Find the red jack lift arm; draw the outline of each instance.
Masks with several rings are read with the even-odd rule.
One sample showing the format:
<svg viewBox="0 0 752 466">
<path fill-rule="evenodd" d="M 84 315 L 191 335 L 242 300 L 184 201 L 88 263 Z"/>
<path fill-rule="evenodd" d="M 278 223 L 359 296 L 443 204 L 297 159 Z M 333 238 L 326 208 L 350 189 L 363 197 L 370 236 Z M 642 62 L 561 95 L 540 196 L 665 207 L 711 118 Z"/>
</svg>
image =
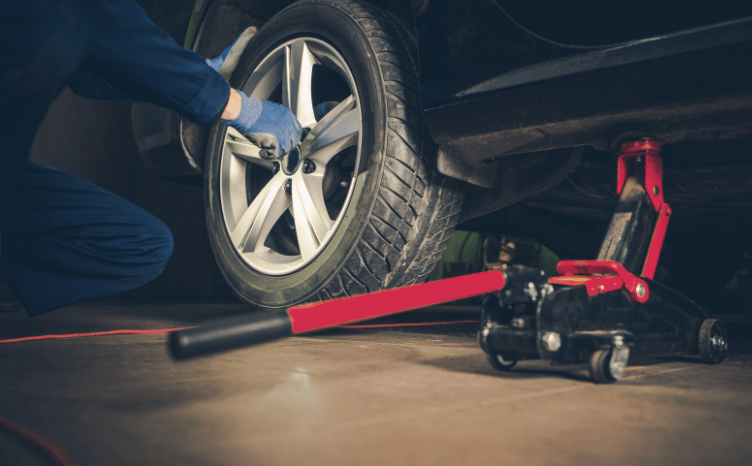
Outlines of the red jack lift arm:
<svg viewBox="0 0 752 466">
<path fill-rule="evenodd" d="M 221 320 L 199 327 L 171 332 L 169 345 L 172 356 L 179 359 L 252 345 L 293 335 L 305 333 L 417 309 L 502 290 L 506 280 L 500 270 L 479 273 L 400 288 L 317 303 L 295 306 L 283 311 L 257 313 Z"/>
</svg>

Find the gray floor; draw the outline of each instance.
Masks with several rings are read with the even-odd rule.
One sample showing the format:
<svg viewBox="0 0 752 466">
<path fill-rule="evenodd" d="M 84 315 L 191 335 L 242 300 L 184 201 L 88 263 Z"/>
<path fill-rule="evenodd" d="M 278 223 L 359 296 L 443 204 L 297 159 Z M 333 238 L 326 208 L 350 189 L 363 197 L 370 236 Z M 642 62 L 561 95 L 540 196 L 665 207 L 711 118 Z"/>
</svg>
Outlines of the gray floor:
<svg viewBox="0 0 752 466">
<path fill-rule="evenodd" d="M 312 336 L 292 338 L 258 347 L 180 363 L 172 362 L 165 351 L 165 335 L 129 335 L 0 344 L 0 414 L 56 442 L 80 465 L 266 465 L 319 464 L 323 465 L 648 464 L 752 464 L 752 363 L 742 341 L 750 334 L 742 323 L 732 337 L 732 350 L 742 348 L 719 366 L 707 366 L 689 359 L 635 361 L 621 382 L 611 385 L 590 384 L 583 367 L 560 371 L 535 361 L 522 362 L 513 373 L 498 373 L 488 365 L 469 328 L 440 329 L 433 327 L 418 333 L 404 331 L 338 330 Z M 0 313 L 0 339 L 49 333 L 87 332 L 128 328 L 164 328 L 193 325 L 211 316 L 243 312 L 240 306 L 183 305 L 85 306 L 67 308 L 33 320 L 20 313 Z M 3 432 L 0 436 L 0 464 L 34 464 L 33 452 Z"/>
</svg>

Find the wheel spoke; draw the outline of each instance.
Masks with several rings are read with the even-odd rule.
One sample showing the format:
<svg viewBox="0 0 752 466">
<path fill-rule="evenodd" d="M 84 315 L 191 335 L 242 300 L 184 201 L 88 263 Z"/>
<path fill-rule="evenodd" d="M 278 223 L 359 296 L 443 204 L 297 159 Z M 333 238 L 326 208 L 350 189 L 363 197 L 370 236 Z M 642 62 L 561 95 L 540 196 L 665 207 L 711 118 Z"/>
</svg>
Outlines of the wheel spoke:
<svg viewBox="0 0 752 466">
<path fill-rule="evenodd" d="M 347 149 L 347 154 L 360 145 L 362 126 L 357 86 L 347 63 L 333 46 L 318 37 L 295 37 L 280 44 L 268 52 L 239 88 L 253 99 L 278 101 L 289 107 L 308 134 L 299 147 L 300 164 L 292 156 L 275 162 L 261 157 L 261 149 L 236 129 L 229 128 L 222 143 L 221 154 L 219 193 L 224 224 L 231 243 L 243 261 L 257 272 L 273 276 L 281 276 L 299 271 L 315 262 L 343 220 L 352 199 L 354 180 L 339 184 L 353 183 L 344 191 L 333 185 L 332 201 L 324 198 L 325 175 L 336 170 L 344 172 L 343 167 L 334 167 L 330 161 L 339 153 Z M 314 96 L 318 96 L 313 69 L 325 68 L 339 74 L 345 82 L 322 82 L 327 94 L 322 100 L 341 100 L 341 95 L 349 96 L 317 122 L 314 113 Z M 248 200 L 256 191 L 250 192 L 249 175 L 256 175 L 258 171 L 248 172 L 250 164 L 272 170 L 271 179 L 249 205 Z M 345 163 L 356 173 L 360 164 L 360 152 L 356 150 L 354 160 L 348 157 Z M 279 231 L 281 237 L 272 242 L 269 236 L 282 223 L 291 222 Z M 300 252 L 291 252 L 296 242 Z M 286 192 L 285 187 L 288 180 L 292 183 Z"/>
<path fill-rule="evenodd" d="M 273 166 L 273 162 L 274 161 L 262 158 L 259 154 L 262 149 L 250 142 L 238 131 L 234 128 L 230 127 L 228 129 L 228 138 L 226 139 L 226 143 L 231 153 L 237 157 L 246 161 L 265 168 L 271 170 Z"/>
<path fill-rule="evenodd" d="M 283 75 L 283 70 L 285 65 L 284 52 L 279 59 L 269 60 L 265 60 L 252 74 L 246 84 L 242 86 L 242 90 L 247 94 L 249 98 L 263 100 L 267 100 L 271 94 L 280 83 Z"/>
<path fill-rule="evenodd" d="M 320 244 L 324 242 L 326 236 L 334 225 L 327 211 L 323 194 L 322 176 L 304 176 L 299 171 L 293 179 L 292 190 L 292 196 L 293 214 L 295 221 L 296 232 L 301 253 L 304 260 L 308 260 L 314 255 Z"/>
<path fill-rule="evenodd" d="M 280 217 L 290 207 L 290 198 L 285 194 L 283 187 L 287 177 L 281 173 L 272 178 L 268 184 L 261 191 L 241 217 L 234 229 L 230 234 L 231 242 L 242 252 L 253 252 L 263 249 L 263 245 L 267 238 L 270 230 Z"/>
<path fill-rule="evenodd" d="M 360 111 L 353 96 L 349 96 L 327 114 L 313 129 L 304 143 L 302 149 L 307 156 L 318 163 L 326 165 L 333 156 L 344 149 L 358 143 L 358 138 L 361 128 L 361 118 Z"/>
<path fill-rule="evenodd" d="M 297 40 L 285 48 L 285 62 L 282 83 L 283 104 L 290 108 L 304 128 L 311 128 L 317 123 L 314 114 L 311 90 L 312 70 L 316 60 L 309 50 L 304 40 Z"/>
</svg>

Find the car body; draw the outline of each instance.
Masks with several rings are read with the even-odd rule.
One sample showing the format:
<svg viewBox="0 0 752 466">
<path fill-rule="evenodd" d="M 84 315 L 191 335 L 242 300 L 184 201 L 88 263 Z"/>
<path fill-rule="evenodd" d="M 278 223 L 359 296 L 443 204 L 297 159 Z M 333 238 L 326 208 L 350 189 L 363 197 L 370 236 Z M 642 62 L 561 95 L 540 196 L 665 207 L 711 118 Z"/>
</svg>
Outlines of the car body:
<svg viewBox="0 0 752 466">
<path fill-rule="evenodd" d="M 564 256 L 594 253 L 615 204 L 616 155 L 620 142 L 648 136 L 664 146 L 666 198 L 675 211 L 669 236 L 687 251 L 696 242 L 710 243 L 726 237 L 725 248 L 736 248 L 752 235 L 752 164 L 747 143 L 752 139 L 752 6 L 724 1 L 707 10 L 691 9 L 676 1 L 634 2 L 620 5 L 554 0 L 515 2 L 504 0 L 373 0 L 368 3 L 400 19 L 416 37 L 419 54 L 421 114 L 435 147 L 433 162 L 440 173 L 460 181 L 466 198 L 460 220 L 467 229 L 506 231 L 538 238 Z M 134 130 L 147 163 L 165 175 L 189 181 L 201 174 L 208 130 L 154 109 L 134 109 Z M 175 34 L 204 57 L 216 56 L 245 25 L 261 26 L 291 2 L 236 2 L 197 0 Z M 144 134 L 163 143 L 146 146 Z M 717 246 L 704 247 L 710 256 Z"/>
</svg>

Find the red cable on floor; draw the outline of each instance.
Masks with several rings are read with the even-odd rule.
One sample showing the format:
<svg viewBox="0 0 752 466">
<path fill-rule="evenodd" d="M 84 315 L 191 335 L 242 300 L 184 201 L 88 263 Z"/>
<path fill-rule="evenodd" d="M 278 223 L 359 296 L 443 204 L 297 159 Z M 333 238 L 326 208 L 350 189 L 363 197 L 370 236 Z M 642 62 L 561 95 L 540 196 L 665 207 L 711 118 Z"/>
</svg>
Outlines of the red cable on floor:
<svg viewBox="0 0 752 466">
<path fill-rule="evenodd" d="M 0 344 L 49 339 L 60 339 L 125 334 L 155 334 L 166 333 L 193 327 L 182 327 L 180 328 L 144 330 L 117 330 L 97 332 L 33 336 L 10 339 L 0 340 Z M 460 321 L 413 323 L 383 324 L 361 325 L 344 325 L 338 326 L 335 328 L 354 329 L 380 328 L 397 327 L 414 327 L 423 326 L 446 325 L 469 323 L 479 323 L 479 320 L 464 320 Z"/>
<path fill-rule="evenodd" d="M 396 327 L 409 327 L 424 326 L 443 325 L 447 325 L 467 323 L 479 323 L 479 320 L 464 320 L 460 321 L 438 322 L 416 323 L 385 324 L 359 325 L 345 325 L 337 326 L 336 328 L 356 329 L 373 328 Z"/>
<path fill-rule="evenodd" d="M 61 448 L 50 441 L 25 428 L 19 426 L 0 416 L 0 426 L 6 429 L 38 449 L 45 454 L 58 466 L 73 466 L 72 462 Z M 46 335 L 0 340 L 0 344 L 47 339 L 57 339 L 124 334 L 153 334 L 166 333 L 192 327 L 145 330 L 119 330 L 85 333 Z M 337 328 L 356 329 L 398 327 L 409 327 L 443 325 L 470 323 L 479 323 L 479 320 L 464 320 L 460 321 L 386 324 L 358 325 L 342 325 Z"/>
<path fill-rule="evenodd" d="M 6 419 L 0 416 L 0 427 L 3 427 L 33 446 L 49 457 L 57 466 L 72 466 L 75 465 L 62 449 L 50 441 L 42 437 L 27 429 L 17 425 Z"/>
<path fill-rule="evenodd" d="M 123 334 L 153 334 L 166 333 L 193 327 L 182 327 L 180 328 L 146 330 L 119 330 L 85 333 L 64 334 L 54 335 L 46 335 L 25 337 L 12 339 L 0 340 L 0 344 L 47 339 L 58 339 L 84 337 Z"/>
</svg>

